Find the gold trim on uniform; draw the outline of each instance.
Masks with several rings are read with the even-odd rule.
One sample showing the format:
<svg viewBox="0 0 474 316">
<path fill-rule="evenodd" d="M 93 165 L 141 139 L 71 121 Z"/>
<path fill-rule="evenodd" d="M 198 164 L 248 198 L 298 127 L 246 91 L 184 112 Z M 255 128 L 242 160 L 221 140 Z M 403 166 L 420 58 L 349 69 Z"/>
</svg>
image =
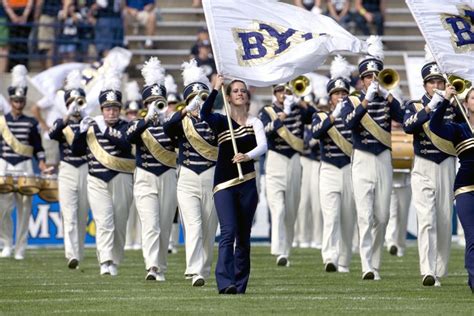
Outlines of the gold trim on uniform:
<svg viewBox="0 0 474 316">
<path fill-rule="evenodd" d="M 350 157 L 352 156 L 353 147 L 351 143 L 341 134 L 337 128 L 333 125 L 332 127 L 328 129 L 327 133 L 328 135 L 344 154 Z M 317 113 L 317 114 L 323 122 L 328 116 L 326 113 Z"/>
<path fill-rule="evenodd" d="M 217 161 L 218 151 L 218 147 L 214 146 L 210 144 L 195 130 L 193 122 L 189 116 L 185 116 L 182 121 L 183 123 L 183 128 L 185 136 L 194 149 L 202 156 L 207 159 L 213 161 Z"/>
<path fill-rule="evenodd" d="M 160 144 L 158 140 L 156 140 L 148 129 L 141 134 L 141 137 L 145 145 L 154 158 L 162 164 L 169 167 L 176 168 L 177 154 L 173 151 L 168 150 Z"/>
<path fill-rule="evenodd" d="M 71 147 L 74 139 L 74 132 L 70 126 L 68 124 L 62 131 L 63 134 L 68 145 Z"/>
<path fill-rule="evenodd" d="M 387 131 L 374 121 L 372 117 L 367 113 L 365 113 L 360 122 L 363 127 L 375 138 L 380 142 L 386 146 L 390 148 L 392 147 L 391 140 L 391 133 Z M 349 98 L 353 104 L 355 108 L 361 104 L 360 100 L 356 97 L 350 95 Z"/>
<path fill-rule="evenodd" d="M 235 138 L 238 138 L 246 136 L 250 134 L 250 135 L 254 135 L 255 134 L 252 126 L 242 126 L 236 129 L 235 128 L 234 134 Z M 218 135 L 218 142 L 219 146 L 222 143 L 231 139 L 231 135 L 229 130 L 226 130 Z"/>
<path fill-rule="evenodd" d="M 256 178 L 256 173 L 254 170 L 253 172 L 243 175 L 243 179 L 241 180 L 238 178 L 234 178 L 232 179 L 219 184 L 214 187 L 213 192 L 214 194 L 219 191 L 230 187 L 235 186 L 242 183 L 252 179 Z"/>
<path fill-rule="evenodd" d="M 426 135 L 431 141 L 436 148 L 445 153 L 454 156 L 456 156 L 456 151 L 452 142 L 441 137 L 440 137 L 431 131 L 429 127 L 429 120 L 423 124 L 423 129 Z M 414 103 L 415 109 L 416 107 L 417 112 L 421 111 L 424 107 L 421 103 Z"/>
<path fill-rule="evenodd" d="M 474 190 L 474 185 L 470 185 L 468 186 L 464 186 L 457 189 L 454 193 L 455 197 L 459 195 L 464 193 L 473 192 Z"/>
<path fill-rule="evenodd" d="M 110 169 L 118 172 L 129 173 L 133 173 L 136 166 L 134 159 L 123 158 L 114 156 L 109 154 L 99 143 L 97 139 L 94 131 L 94 127 L 90 127 L 87 132 L 87 143 L 91 152 L 94 156 L 101 164 Z"/>
<path fill-rule="evenodd" d="M 474 138 L 469 138 L 459 143 L 455 148 L 458 156 L 467 149 L 474 148 Z"/>
<path fill-rule="evenodd" d="M 6 119 L 4 115 L 0 115 L 0 129 L 2 137 L 12 150 L 16 153 L 23 156 L 30 157 L 30 159 L 33 155 L 34 150 L 33 146 L 27 145 L 24 144 L 19 141 L 10 130 L 7 123 Z"/>
<path fill-rule="evenodd" d="M 301 153 L 303 152 L 304 148 L 304 144 L 303 139 L 299 138 L 290 132 L 290 130 L 284 125 L 277 130 L 277 134 L 286 141 L 288 145 L 289 145 L 295 150 Z M 270 117 L 272 121 L 276 120 L 278 117 L 277 113 L 275 111 L 271 106 L 268 106 L 264 108 L 267 113 Z"/>
</svg>

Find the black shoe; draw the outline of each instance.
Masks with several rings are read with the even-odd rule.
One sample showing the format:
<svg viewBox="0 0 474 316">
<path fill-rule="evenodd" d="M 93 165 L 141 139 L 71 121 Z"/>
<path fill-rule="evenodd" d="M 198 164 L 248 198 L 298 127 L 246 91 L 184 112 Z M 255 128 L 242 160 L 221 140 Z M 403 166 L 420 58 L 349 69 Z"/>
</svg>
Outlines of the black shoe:
<svg viewBox="0 0 474 316">
<path fill-rule="evenodd" d="M 77 269 L 78 265 L 79 265 L 79 261 L 77 259 L 73 258 L 68 261 L 68 268 L 71 269 Z"/>
<path fill-rule="evenodd" d="M 363 275 L 362 279 L 365 280 L 374 280 L 375 276 L 373 271 L 367 271 L 369 272 L 365 272 Z"/>
<path fill-rule="evenodd" d="M 389 250 L 389 252 L 390 254 L 395 256 L 395 254 L 396 256 L 398 252 L 398 248 L 394 245 L 392 245 Z"/>
<path fill-rule="evenodd" d="M 283 256 L 279 256 L 277 259 L 277 265 L 280 266 L 287 266 L 288 262 L 288 258 Z"/>
<path fill-rule="evenodd" d="M 226 288 L 220 291 L 220 294 L 237 294 L 237 287 L 236 289 L 235 285 L 231 285 Z"/>
<path fill-rule="evenodd" d="M 425 275 L 423 278 L 422 282 L 423 286 L 432 286 L 434 285 L 436 281 L 434 276 L 432 275 Z"/>
<path fill-rule="evenodd" d="M 325 267 L 325 271 L 328 272 L 335 272 L 337 271 L 337 267 L 331 262 L 330 262 L 326 264 Z"/>
</svg>

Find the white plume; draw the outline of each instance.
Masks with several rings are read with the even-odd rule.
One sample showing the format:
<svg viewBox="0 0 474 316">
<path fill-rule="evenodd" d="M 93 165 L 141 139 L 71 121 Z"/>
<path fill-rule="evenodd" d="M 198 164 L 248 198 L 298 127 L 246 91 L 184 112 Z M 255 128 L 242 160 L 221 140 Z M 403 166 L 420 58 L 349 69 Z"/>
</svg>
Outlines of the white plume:
<svg viewBox="0 0 474 316">
<path fill-rule="evenodd" d="M 339 55 L 337 55 L 332 62 L 330 67 L 331 79 L 335 79 L 341 77 L 349 80 L 350 78 L 351 73 L 355 70 L 354 66 L 349 64 L 345 58 Z"/>
<path fill-rule="evenodd" d="M 80 71 L 78 70 L 73 70 L 67 75 L 65 89 L 68 90 L 77 89 L 82 87 L 81 80 L 82 82 L 82 75 Z"/>
<path fill-rule="evenodd" d="M 126 84 L 126 97 L 128 101 L 137 101 L 142 99 L 138 83 L 135 81 L 131 81 Z"/>
<path fill-rule="evenodd" d="M 382 62 L 384 60 L 384 56 L 383 45 L 380 37 L 378 36 L 371 35 L 366 41 L 368 46 L 367 51 L 370 56 L 378 59 Z"/>
<path fill-rule="evenodd" d="M 11 73 L 12 77 L 12 87 L 20 87 L 25 88 L 27 85 L 27 76 L 28 72 L 26 67 L 23 65 L 18 65 L 14 66 Z"/>
<path fill-rule="evenodd" d="M 102 91 L 106 90 L 110 90 L 121 91 L 121 72 L 117 69 L 109 69 L 105 72 L 103 82 Z"/>
<path fill-rule="evenodd" d="M 168 94 L 170 93 L 175 94 L 177 93 L 177 85 L 175 82 L 173 77 L 169 74 L 165 76 L 165 79 L 164 84 Z"/>
<path fill-rule="evenodd" d="M 424 47 L 425 55 L 425 63 L 435 62 L 433 61 L 435 61 L 434 56 L 433 56 L 429 47 L 426 43 Z"/>
<path fill-rule="evenodd" d="M 152 57 L 147 61 L 145 62 L 141 72 L 145 80 L 145 85 L 148 86 L 155 84 L 163 85 L 164 83 L 164 73 L 165 73 L 164 69 L 161 65 L 161 64 L 160 60 L 156 57 Z"/>
<path fill-rule="evenodd" d="M 182 73 L 184 84 L 186 86 L 194 82 L 200 82 L 211 88 L 211 85 L 203 69 L 197 66 L 197 62 L 194 58 L 188 62 L 184 62 L 182 65 L 183 72 Z"/>
</svg>

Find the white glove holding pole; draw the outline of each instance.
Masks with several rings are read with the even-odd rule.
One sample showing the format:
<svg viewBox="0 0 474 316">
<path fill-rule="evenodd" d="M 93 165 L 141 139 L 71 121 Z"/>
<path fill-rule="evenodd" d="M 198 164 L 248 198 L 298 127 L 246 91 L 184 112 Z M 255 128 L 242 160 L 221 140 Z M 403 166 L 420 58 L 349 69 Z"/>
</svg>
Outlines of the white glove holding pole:
<svg viewBox="0 0 474 316">
<path fill-rule="evenodd" d="M 292 95 L 286 95 L 283 104 L 284 106 L 283 111 L 286 115 L 290 115 L 292 106 L 296 101 L 295 102 L 295 97 Z"/>
<path fill-rule="evenodd" d="M 197 94 L 189 103 L 186 107 L 186 111 L 188 112 L 192 112 L 198 109 L 199 109 L 202 100 L 201 99 Z"/>
<path fill-rule="evenodd" d="M 83 133 L 87 131 L 90 126 L 90 125 L 93 120 L 90 116 L 87 116 L 83 118 L 80 123 L 80 132 Z"/>
<path fill-rule="evenodd" d="M 342 99 L 339 99 L 339 101 L 336 106 L 332 113 L 332 115 L 335 119 L 336 118 L 340 117 L 343 106 L 343 102 Z"/>
<path fill-rule="evenodd" d="M 368 102 L 372 102 L 374 100 L 375 96 L 377 93 L 379 89 L 379 85 L 377 82 L 373 81 L 369 86 L 366 93 L 365 98 Z"/>
<path fill-rule="evenodd" d="M 427 106 L 433 111 L 440 105 L 440 103 L 444 101 L 444 97 L 440 94 L 441 93 L 435 92 L 432 97 L 430 101 Z"/>
</svg>

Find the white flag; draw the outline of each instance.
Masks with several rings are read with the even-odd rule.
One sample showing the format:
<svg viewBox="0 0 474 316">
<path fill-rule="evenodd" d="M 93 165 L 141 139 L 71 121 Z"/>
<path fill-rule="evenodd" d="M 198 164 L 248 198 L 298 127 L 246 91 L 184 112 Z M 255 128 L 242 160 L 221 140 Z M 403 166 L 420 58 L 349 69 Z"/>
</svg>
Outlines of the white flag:
<svg viewBox="0 0 474 316">
<path fill-rule="evenodd" d="M 474 81 L 474 0 L 405 0 L 418 25 L 441 71 L 448 74 L 454 74 L 470 81 Z"/>
<path fill-rule="evenodd" d="M 258 0 L 203 0 L 203 6 L 218 72 L 227 77 L 237 78 L 245 80 L 248 84 L 256 86 L 266 86 L 287 81 L 297 76 L 314 70 L 324 63 L 329 54 L 341 51 L 347 51 L 358 53 L 366 51 L 366 45 L 343 28 L 331 18 L 310 12 L 295 6 L 278 2 Z"/>
</svg>

